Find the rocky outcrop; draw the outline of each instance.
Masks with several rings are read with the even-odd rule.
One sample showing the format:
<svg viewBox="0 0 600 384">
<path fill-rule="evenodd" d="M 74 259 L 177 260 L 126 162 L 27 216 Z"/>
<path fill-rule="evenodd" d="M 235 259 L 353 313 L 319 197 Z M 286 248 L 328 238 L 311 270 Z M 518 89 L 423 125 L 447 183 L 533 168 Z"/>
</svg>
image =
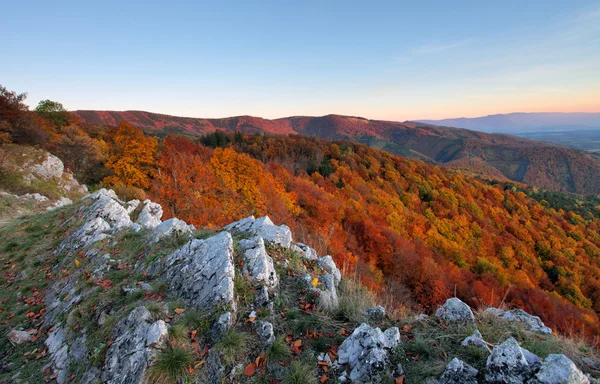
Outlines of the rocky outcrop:
<svg viewBox="0 0 600 384">
<path fill-rule="evenodd" d="M 477 384 L 478 382 L 477 377 L 478 371 L 474 368 L 468 364 L 457 358 L 454 358 L 446 367 L 444 372 L 440 380 L 439 379 L 439 384 Z"/>
<path fill-rule="evenodd" d="M 273 288 L 277 286 L 278 282 L 278 278 L 273 264 L 273 260 L 267 253 L 264 242 L 262 237 L 256 237 L 249 240 L 241 240 L 239 244 L 243 252 L 245 261 L 243 269 L 244 275 L 248 277 L 251 280 L 260 283 L 269 288 Z"/>
<path fill-rule="evenodd" d="M 522 350 L 517 342 L 514 338 L 511 337 L 503 343 L 494 347 L 491 354 L 487 359 L 485 377 L 486 381 L 493 383 L 517 384 L 526 383 L 533 373 L 533 369 L 529 364 Z"/>
<path fill-rule="evenodd" d="M 145 229 L 153 229 L 160 225 L 163 212 L 161 205 L 148 200 L 143 201 L 143 207 L 137 218 L 135 222 Z"/>
<path fill-rule="evenodd" d="M 390 355 L 394 353 L 394 349 L 400 342 L 400 334 L 398 328 L 394 327 L 383 332 L 378 328 L 373 328 L 364 323 L 355 329 L 351 336 L 346 339 L 338 349 L 338 357 L 337 364 L 342 365 L 347 365 L 351 370 L 349 375 L 349 379 L 354 382 L 361 383 L 380 383 L 386 374 L 392 374 L 395 368 L 390 365 Z"/>
<path fill-rule="evenodd" d="M 23 177 L 24 181 L 31 183 L 35 180 L 47 181 L 51 181 L 55 182 L 59 190 L 65 193 L 70 193 L 83 194 L 87 192 L 87 187 L 80 185 L 70 172 L 66 172 L 63 162 L 57 157 L 41 150 L 37 150 L 37 155 L 29 157 L 23 165 Z M 39 161 L 39 157 L 43 157 L 43 160 Z"/>
<path fill-rule="evenodd" d="M 520 309 L 515 309 L 507 311 L 502 310 L 497 308 L 488 308 L 485 310 L 485 314 L 497 316 L 509 322 L 517 323 L 523 326 L 530 331 L 542 334 L 552 334 L 552 330 L 544 324 L 538 316 L 531 315 L 524 311 Z"/>
<path fill-rule="evenodd" d="M 168 284 L 169 292 L 180 297 L 190 306 L 206 310 L 214 310 L 216 306 L 230 304 L 235 309 L 236 305 L 234 298 L 234 279 L 235 271 L 233 261 L 233 241 L 231 235 L 226 231 L 205 240 L 192 239 L 181 248 L 167 257 L 166 262 L 166 272 L 164 277 Z"/>
<path fill-rule="evenodd" d="M 292 235 L 288 226 L 284 225 L 276 226 L 267 215 L 256 220 L 254 216 L 249 216 L 249 217 L 225 226 L 223 229 L 230 232 L 244 233 L 251 236 L 257 236 L 262 237 L 264 241 L 274 243 L 286 248 L 290 247 L 292 240 Z"/>
<path fill-rule="evenodd" d="M 455 298 L 449 298 L 442 306 L 438 308 L 435 314 L 436 316 L 445 322 L 450 323 L 456 322 L 473 323 L 475 319 L 474 315 L 470 307 L 459 299 L 454 297 Z"/>
<path fill-rule="evenodd" d="M 143 382 L 146 368 L 154 348 L 163 346 L 166 339 L 166 327 L 162 321 L 152 322 L 150 313 L 144 306 L 136 308 L 116 325 L 112 332 L 112 345 L 108 348 L 102 372 L 102 382 L 109 384 L 137 384 Z"/>
</svg>

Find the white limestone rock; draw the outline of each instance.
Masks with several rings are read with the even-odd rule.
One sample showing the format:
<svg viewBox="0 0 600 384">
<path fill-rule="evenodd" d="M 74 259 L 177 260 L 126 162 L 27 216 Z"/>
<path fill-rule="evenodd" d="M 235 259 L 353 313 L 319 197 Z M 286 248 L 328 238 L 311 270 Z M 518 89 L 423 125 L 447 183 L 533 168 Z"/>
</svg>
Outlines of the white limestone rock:
<svg viewBox="0 0 600 384">
<path fill-rule="evenodd" d="M 317 259 L 317 264 L 326 271 L 331 274 L 332 274 L 335 280 L 335 285 L 338 286 L 341 280 L 341 272 L 337 267 L 333 259 L 330 255 L 328 255 Z"/>
<path fill-rule="evenodd" d="M 255 325 L 257 334 L 262 344 L 266 346 L 272 344 L 275 340 L 273 326 L 270 322 L 264 321 L 259 321 L 255 323 Z"/>
<path fill-rule="evenodd" d="M 439 379 L 439 384 L 478 384 L 477 376 L 478 372 L 477 370 L 468 364 L 461 360 L 455 357 L 446 367 L 444 372 L 440 380 Z"/>
<path fill-rule="evenodd" d="M 319 290 L 318 303 L 320 308 L 326 311 L 334 311 L 338 309 L 339 305 L 339 300 L 335 283 L 335 279 L 333 275 L 328 273 L 319 277 Z"/>
<path fill-rule="evenodd" d="M 302 243 L 295 243 L 291 245 L 291 249 L 295 251 L 302 257 L 309 260 L 317 260 L 318 256 L 316 250 Z"/>
<path fill-rule="evenodd" d="M 457 298 L 449 298 L 442 306 L 437 309 L 436 313 L 436 317 L 437 317 L 448 323 L 455 322 L 474 323 L 475 319 L 474 315 L 471 309 L 468 305 Z"/>
<path fill-rule="evenodd" d="M 222 228 L 226 231 L 246 233 L 252 236 L 261 236 L 265 241 L 277 244 L 285 248 L 289 248 L 292 241 L 292 235 L 290 229 L 285 225 L 276 226 L 267 215 L 256 220 L 253 215 L 238 221 L 230 224 Z"/>
<path fill-rule="evenodd" d="M 32 164 L 27 167 L 35 176 L 43 180 L 48 180 L 61 178 L 63 174 L 64 170 L 64 165 L 61 160 L 57 157 L 47 152 L 47 157 L 42 163 Z"/>
<path fill-rule="evenodd" d="M 492 316 L 496 316 L 509 322 L 518 323 L 522 325 L 530 331 L 542 334 L 552 334 L 552 329 L 546 326 L 539 317 L 530 314 L 521 309 L 515 309 L 507 311 L 496 308 L 487 308 L 484 312 L 485 315 Z"/>
<path fill-rule="evenodd" d="M 522 350 L 517 342 L 514 338 L 511 337 L 503 343 L 495 346 L 487 360 L 485 377 L 486 381 L 494 383 L 519 384 L 526 383 L 533 373 L 533 369 L 529 364 Z"/>
<path fill-rule="evenodd" d="M 7 335 L 8 340 L 14 345 L 18 345 L 26 342 L 30 342 L 32 339 L 32 335 L 27 332 L 13 329 L 13 330 L 9 331 Z"/>
<path fill-rule="evenodd" d="M 581 372 L 571 360 L 564 355 L 560 354 L 550 354 L 544 361 L 532 382 L 536 384 L 589 384 L 590 380 Z"/>
<path fill-rule="evenodd" d="M 486 342 L 484 341 L 482 336 L 479 330 L 475 330 L 471 336 L 469 336 L 462 341 L 461 345 L 466 347 L 471 346 L 484 350 L 491 353 L 491 351 Z"/>
<path fill-rule="evenodd" d="M 236 304 L 234 300 L 234 279 L 235 271 L 233 261 L 233 241 L 231 235 L 227 232 L 223 232 L 204 240 L 193 239 L 166 258 L 166 272 L 165 276 L 169 292 L 182 298 L 188 305 L 206 310 L 213 310 L 217 305 L 230 303 L 235 310 Z"/>
<path fill-rule="evenodd" d="M 267 253 L 263 239 L 260 236 L 253 241 L 243 240 L 244 244 L 240 244 L 242 248 L 246 247 L 244 253 L 244 259 L 245 261 L 243 269 L 244 275 L 249 277 L 249 279 L 263 284 L 269 288 L 273 288 L 277 286 L 279 281 L 274 267 L 273 260 Z"/>
<path fill-rule="evenodd" d="M 160 204 L 147 200 L 143 201 L 143 207 L 136 220 L 136 223 L 140 225 L 146 229 L 153 229 L 160 225 L 163 212 L 162 206 Z"/>
<path fill-rule="evenodd" d="M 193 225 L 188 225 L 185 221 L 175 218 L 171 218 L 159 224 L 155 229 L 153 233 L 153 242 L 157 242 L 163 238 L 170 236 L 190 236 L 195 229 Z"/>
<path fill-rule="evenodd" d="M 342 365 L 346 364 L 351 368 L 350 377 L 351 381 L 359 383 L 371 383 L 381 381 L 381 374 L 390 373 L 396 368 L 391 366 L 390 361 L 390 355 L 392 351 L 400 342 L 400 336 L 398 328 L 394 327 L 383 332 L 378 328 L 373 328 L 364 322 L 362 325 L 355 329 L 351 336 L 346 339 L 338 349 L 338 358 L 337 363 Z"/>
<path fill-rule="evenodd" d="M 102 382 L 109 384 L 137 384 L 142 382 L 150 354 L 149 348 L 146 348 L 148 337 L 148 332 L 151 326 L 151 314 L 144 306 L 140 306 L 131 311 L 128 316 L 120 320 L 113 329 L 111 335 L 113 342 L 107 351 L 105 361 L 102 370 Z"/>
<path fill-rule="evenodd" d="M 146 346 L 148 347 L 161 348 L 165 346 L 168 340 L 168 329 L 166 323 L 162 320 L 156 320 L 149 328 L 146 337 Z"/>
</svg>

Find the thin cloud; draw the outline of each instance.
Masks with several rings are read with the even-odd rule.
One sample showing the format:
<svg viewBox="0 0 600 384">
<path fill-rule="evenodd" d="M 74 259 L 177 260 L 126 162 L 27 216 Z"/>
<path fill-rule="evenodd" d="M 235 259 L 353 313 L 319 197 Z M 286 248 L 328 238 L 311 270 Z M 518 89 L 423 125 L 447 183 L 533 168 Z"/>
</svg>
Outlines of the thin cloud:
<svg viewBox="0 0 600 384">
<path fill-rule="evenodd" d="M 435 54 L 443 52 L 465 46 L 465 45 L 469 44 L 470 40 L 461 40 L 463 41 L 451 42 L 440 42 L 438 41 L 425 44 L 417 48 L 412 52 L 415 54 L 420 55 Z"/>
</svg>

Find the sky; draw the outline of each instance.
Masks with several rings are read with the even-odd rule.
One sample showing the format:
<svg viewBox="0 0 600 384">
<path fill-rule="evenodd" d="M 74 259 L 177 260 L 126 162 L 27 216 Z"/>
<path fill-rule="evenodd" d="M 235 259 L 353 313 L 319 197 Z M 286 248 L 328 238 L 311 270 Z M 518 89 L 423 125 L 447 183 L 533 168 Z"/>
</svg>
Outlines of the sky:
<svg viewBox="0 0 600 384">
<path fill-rule="evenodd" d="M 388 120 L 434 119 L 516 112 L 600 112 L 600 1 L 507 0 L 499 1 L 348 1 L 175 1 L 160 3 L 152 1 L 22 1 L 3 2 L 0 13 L 0 84 L 13 91 L 28 93 L 27 103 L 34 108 L 40 100 L 49 99 L 61 102 L 67 109 L 140 110 L 190 117 L 219 117 L 250 115 L 271 118 L 288 116 L 338 114 Z"/>
</svg>

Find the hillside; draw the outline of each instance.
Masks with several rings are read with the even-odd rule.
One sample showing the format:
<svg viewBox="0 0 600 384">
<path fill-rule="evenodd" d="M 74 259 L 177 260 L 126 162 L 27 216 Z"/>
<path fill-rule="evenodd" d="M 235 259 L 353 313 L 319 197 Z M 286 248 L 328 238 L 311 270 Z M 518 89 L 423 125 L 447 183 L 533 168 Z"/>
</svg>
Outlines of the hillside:
<svg viewBox="0 0 600 384">
<path fill-rule="evenodd" d="M 247 116 L 218 119 L 183 118 L 136 111 L 119 112 L 109 111 L 77 111 L 72 114 L 86 125 L 118 125 L 122 120 L 146 130 L 167 133 L 181 133 L 200 135 L 219 130 L 252 134 L 259 132 L 282 135 L 297 134 L 329 140 L 347 139 L 360 142 L 391 153 L 457 169 L 488 178 L 515 181 L 553 190 L 583 194 L 600 194 L 600 158 L 580 150 L 518 138 L 507 135 L 490 134 L 462 129 L 436 126 L 422 123 L 408 122 L 403 123 L 371 120 L 361 118 L 333 115 L 318 117 L 293 117 L 271 120 Z"/>
<path fill-rule="evenodd" d="M 474 312 L 464 302 L 452 297 L 436 310 L 434 316 L 400 314 L 376 305 L 375 300 L 351 275 L 342 274 L 330 256 L 320 256 L 314 249 L 295 241 L 287 225 L 276 225 L 267 217 L 248 217 L 212 232 L 195 228 L 178 219 L 161 220 L 162 206 L 150 201 L 123 201 L 111 190 L 102 189 L 75 203 L 52 211 L 18 218 L 0 227 L 2 274 L 0 278 L 0 383 L 163 384 L 196 383 L 261 383 L 308 384 L 344 382 L 361 383 L 412 383 L 468 384 L 508 382 L 538 384 L 562 383 L 589 384 L 600 374 L 598 356 L 592 346 L 554 334 L 540 319 L 521 310 L 488 309 Z"/>
<path fill-rule="evenodd" d="M 425 123 L 470 129 L 491 133 L 509 133 L 514 134 L 518 133 L 539 132 L 565 131 L 576 130 L 596 130 L 600 129 L 600 113 L 512 113 L 508 114 L 500 114 L 471 118 L 454 118 L 438 120 L 418 120 Z"/>
<path fill-rule="evenodd" d="M 547 202 L 531 199 L 511 186 L 494 185 L 418 161 L 411 161 L 355 143 L 326 141 L 299 136 L 271 137 L 229 135 L 227 147 L 211 149 L 181 137 L 169 137 L 164 140 L 158 162 L 159 175 L 148 192 L 165 207 L 166 215 L 180 217 L 196 225 L 220 227 L 233 218 L 238 219 L 250 214 L 268 214 L 276 220 L 286 222 L 301 241 L 324 253 L 331 254 L 337 262 L 359 273 L 364 283 L 398 307 L 417 307 L 430 312 L 453 292 L 472 306 L 498 305 L 502 302 L 520 307 L 537 314 L 551 326 L 568 333 L 577 328 L 595 336 L 599 330 L 597 284 L 600 269 L 596 261 L 600 253 L 599 220 L 589 211 L 583 215 L 546 208 Z"/>
</svg>

